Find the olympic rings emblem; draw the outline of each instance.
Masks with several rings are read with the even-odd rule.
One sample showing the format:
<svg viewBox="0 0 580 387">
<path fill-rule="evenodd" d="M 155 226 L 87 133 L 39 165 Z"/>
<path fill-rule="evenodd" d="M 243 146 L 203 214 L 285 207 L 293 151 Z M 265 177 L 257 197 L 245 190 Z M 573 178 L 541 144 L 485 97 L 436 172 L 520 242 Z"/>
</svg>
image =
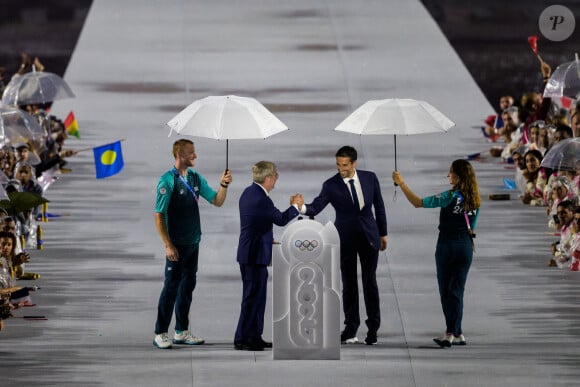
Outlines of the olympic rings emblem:
<svg viewBox="0 0 580 387">
<path fill-rule="evenodd" d="M 296 240 L 294 244 L 300 251 L 312 251 L 318 247 L 319 243 L 317 240 L 303 240 L 305 241 L 300 240 Z"/>
</svg>

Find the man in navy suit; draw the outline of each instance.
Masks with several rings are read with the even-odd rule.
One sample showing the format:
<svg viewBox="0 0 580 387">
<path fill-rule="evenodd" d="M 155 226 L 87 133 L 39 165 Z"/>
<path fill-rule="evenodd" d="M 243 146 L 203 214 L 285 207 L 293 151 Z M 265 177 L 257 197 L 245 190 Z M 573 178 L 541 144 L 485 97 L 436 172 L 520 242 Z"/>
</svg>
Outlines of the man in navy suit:
<svg viewBox="0 0 580 387">
<path fill-rule="evenodd" d="M 260 161 L 252 167 L 253 183 L 245 189 L 239 200 L 240 222 L 241 227 L 237 254 L 243 285 L 243 290 L 240 315 L 235 335 L 234 342 L 235 349 L 242 350 L 261 351 L 265 348 L 272 348 L 272 342 L 265 342 L 262 338 L 266 300 L 267 281 L 268 275 L 267 266 L 271 263 L 273 238 L 273 224 L 284 226 L 299 214 L 299 208 L 305 203 L 301 194 L 293 195 L 290 200 L 291 206 L 282 213 L 274 205 L 269 196 L 269 192 L 274 189 L 278 176 L 276 164 L 266 161 Z"/>
<path fill-rule="evenodd" d="M 352 146 L 344 146 L 338 150 L 335 156 L 338 173 L 324 182 L 320 194 L 301 211 L 309 216 L 315 216 L 329 204 L 334 207 L 336 214 L 335 224 L 340 237 L 340 247 L 343 308 L 345 316 L 345 327 L 341 334 L 341 343 L 348 344 L 359 342 L 356 334 L 360 324 L 357 271 L 357 253 L 360 258 L 364 299 L 367 313 L 366 323 L 368 330 L 365 342 L 369 345 L 377 344 L 377 334 L 381 320 L 379 304 L 379 293 L 376 278 L 376 271 L 378 260 L 378 252 L 387 249 L 387 219 L 378 179 L 374 172 L 356 170 L 357 152 Z"/>
</svg>

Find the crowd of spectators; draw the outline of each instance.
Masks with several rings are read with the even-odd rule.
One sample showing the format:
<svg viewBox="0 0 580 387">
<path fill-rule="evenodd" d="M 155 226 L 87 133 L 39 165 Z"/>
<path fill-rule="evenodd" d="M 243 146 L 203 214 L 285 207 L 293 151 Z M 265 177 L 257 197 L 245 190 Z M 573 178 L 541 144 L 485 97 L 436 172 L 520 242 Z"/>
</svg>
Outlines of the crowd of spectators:
<svg viewBox="0 0 580 387">
<path fill-rule="evenodd" d="M 41 235 L 42 231 L 40 223 L 46 218 L 45 206 L 29 204 L 26 208 L 16 207 L 14 203 L 38 200 L 39 204 L 50 184 L 61 174 L 71 172 L 66 166 L 65 158 L 74 155 L 76 151 L 63 149 L 67 134 L 62 120 L 50 114 L 50 103 L 39 105 L 8 106 L 0 104 L 3 112 L 7 112 L 11 109 L 18 108 L 32 116 L 41 127 L 43 133 L 41 138 L 19 138 L 17 142 L 4 136 L 0 144 L 0 200 L 4 203 L 0 208 L 0 331 L 3 326 L 3 321 L 11 316 L 15 308 L 36 305 L 32 303 L 31 292 L 38 289 L 21 283 L 38 278 L 38 274 L 26 272 L 25 264 L 30 261 L 30 255 L 25 249 L 40 249 L 42 245 Z M 21 64 L 17 72 L 9 79 L 5 78 L 4 69 L 0 66 L 0 96 L 10 81 L 30 71 L 44 71 L 44 67 L 38 58 L 31 60 L 27 54 L 22 54 Z M 31 200 L 28 194 L 17 196 L 24 192 L 34 195 Z"/>
<path fill-rule="evenodd" d="M 542 93 L 530 92 L 522 95 L 519 105 L 515 104 L 514 98 L 510 95 L 502 96 L 500 100 L 500 110 L 498 116 L 489 116 L 485 121 L 486 126 L 482 128 L 484 136 L 494 144 L 490 150 L 490 154 L 495 157 L 501 157 L 503 162 L 514 164 L 515 171 L 512 188 L 519 190 L 519 198 L 524 205 L 537 206 L 545 208 L 546 224 L 550 231 L 561 238 L 551 245 L 551 257 L 547 260 L 549 266 L 569 269 L 575 271 L 579 271 L 580 244 L 580 138 L 577 143 L 574 139 L 580 137 L 580 102 L 566 97 L 560 98 L 543 98 Z M 551 66 L 541 61 L 541 72 L 545 83 L 549 80 L 551 73 Z M 550 153 L 563 140 L 567 144 L 560 144 L 554 152 Z M 549 162 L 542 163 L 545 157 Z"/>
</svg>

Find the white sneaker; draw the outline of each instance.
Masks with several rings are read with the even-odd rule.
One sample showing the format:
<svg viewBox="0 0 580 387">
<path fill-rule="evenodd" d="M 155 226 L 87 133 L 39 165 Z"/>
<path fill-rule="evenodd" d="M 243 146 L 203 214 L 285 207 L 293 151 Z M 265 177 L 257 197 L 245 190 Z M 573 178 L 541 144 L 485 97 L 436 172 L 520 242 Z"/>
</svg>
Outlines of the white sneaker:
<svg viewBox="0 0 580 387">
<path fill-rule="evenodd" d="M 153 345 L 160 349 L 168 349 L 172 347 L 172 345 L 168 338 L 168 334 L 166 333 L 162 333 L 157 335 L 156 335 L 153 341 Z"/>
<path fill-rule="evenodd" d="M 466 344 L 466 340 L 463 334 L 462 334 L 458 336 L 454 336 L 454 338 L 452 344 L 453 345 L 465 346 Z"/>
<path fill-rule="evenodd" d="M 198 345 L 204 344 L 206 340 L 191 335 L 189 331 L 185 330 L 186 331 L 176 331 L 174 336 L 173 343 L 174 344 Z"/>
<path fill-rule="evenodd" d="M 447 334 L 447 333 L 440 337 L 433 338 L 433 341 L 441 347 L 443 348 L 447 348 L 451 347 L 454 340 L 454 338 L 453 334 Z"/>
<path fill-rule="evenodd" d="M 343 343 L 348 344 L 355 344 L 359 342 L 358 337 L 354 336 L 354 337 L 348 339 Z"/>
</svg>

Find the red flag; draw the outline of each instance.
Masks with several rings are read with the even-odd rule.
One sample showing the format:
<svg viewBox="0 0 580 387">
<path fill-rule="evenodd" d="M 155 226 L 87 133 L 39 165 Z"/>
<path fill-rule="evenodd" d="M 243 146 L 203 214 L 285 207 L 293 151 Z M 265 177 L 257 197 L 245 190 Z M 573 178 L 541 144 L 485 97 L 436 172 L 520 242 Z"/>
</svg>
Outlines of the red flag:
<svg viewBox="0 0 580 387">
<path fill-rule="evenodd" d="M 564 96 L 562 97 L 561 98 L 561 104 L 562 108 L 569 109 L 570 109 L 573 100 L 570 98 Z"/>
<path fill-rule="evenodd" d="M 538 36 L 534 35 L 532 35 L 528 37 L 528 42 L 532 50 L 537 57 L 538 55 L 538 49 L 537 44 Z"/>
</svg>

